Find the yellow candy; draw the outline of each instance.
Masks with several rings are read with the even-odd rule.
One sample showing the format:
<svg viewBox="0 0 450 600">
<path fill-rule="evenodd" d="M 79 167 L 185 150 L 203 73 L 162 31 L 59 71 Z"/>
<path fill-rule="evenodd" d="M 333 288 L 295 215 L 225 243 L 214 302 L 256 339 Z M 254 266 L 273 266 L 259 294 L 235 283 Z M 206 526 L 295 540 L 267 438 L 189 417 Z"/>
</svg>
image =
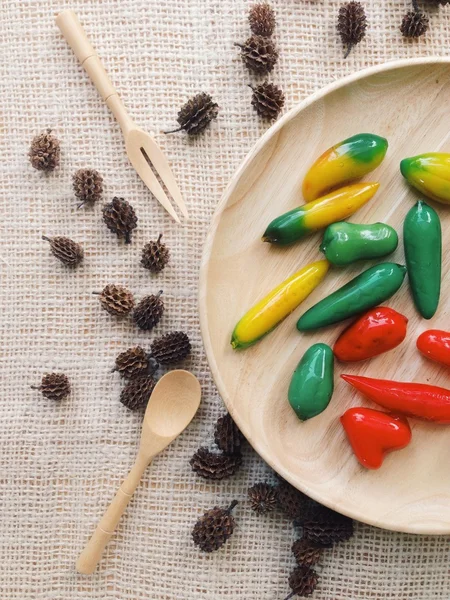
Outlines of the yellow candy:
<svg viewBox="0 0 450 600">
<path fill-rule="evenodd" d="M 450 154 L 444 153 L 427 153 L 413 157 L 403 159 L 400 164 L 401 173 L 410 184 L 428 197 L 441 203 L 446 204 L 450 204 Z"/>
<path fill-rule="evenodd" d="M 320 260 L 306 266 L 284 281 L 248 311 L 237 324 L 232 335 L 231 344 L 233 348 L 245 348 L 253 344 L 272 330 L 300 304 L 319 284 L 325 276 L 329 267 L 328 261 Z"/>
</svg>

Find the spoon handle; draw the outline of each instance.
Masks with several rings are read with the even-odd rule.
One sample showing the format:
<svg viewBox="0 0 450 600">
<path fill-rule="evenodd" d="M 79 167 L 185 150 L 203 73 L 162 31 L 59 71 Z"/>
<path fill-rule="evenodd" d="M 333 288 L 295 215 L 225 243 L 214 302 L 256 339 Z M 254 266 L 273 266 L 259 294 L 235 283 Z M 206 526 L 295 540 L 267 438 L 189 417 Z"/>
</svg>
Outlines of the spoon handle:
<svg viewBox="0 0 450 600">
<path fill-rule="evenodd" d="M 92 574 L 100 560 L 107 544 L 113 535 L 123 513 L 149 464 L 149 461 L 138 456 L 135 464 L 119 489 L 116 495 L 107 509 L 92 536 L 78 558 L 76 566 L 78 572 L 84 574 Z"/>
</svg>

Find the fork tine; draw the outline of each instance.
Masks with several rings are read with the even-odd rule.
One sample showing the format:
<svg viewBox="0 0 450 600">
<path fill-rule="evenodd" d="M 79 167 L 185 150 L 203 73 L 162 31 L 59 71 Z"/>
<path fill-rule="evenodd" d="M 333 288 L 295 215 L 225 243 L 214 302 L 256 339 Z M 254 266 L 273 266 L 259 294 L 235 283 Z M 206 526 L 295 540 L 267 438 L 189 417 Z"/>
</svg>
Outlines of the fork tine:
<svg viewBox="0 0 450 600">
<path fill-rule="evenodd" d="M 187 208 L 183 199 L 168 161 L 165 155 L 156 143 L 152 140 L 151 148 L 146 149 L 144 143 L 144 148 L 160 178 L 164 183 L 185 218 L 188 218 Z"/>
<path fill-rule="evenodd" d="M 137 148 L 132 151 L 128 151 L 128 155 L 133 166 L 141 178 L 160 203 L 176 222 L 180 223 L 180 220 L 172 206 L 167 196 L 151 168 L 140 148 Z"/>
</svg>

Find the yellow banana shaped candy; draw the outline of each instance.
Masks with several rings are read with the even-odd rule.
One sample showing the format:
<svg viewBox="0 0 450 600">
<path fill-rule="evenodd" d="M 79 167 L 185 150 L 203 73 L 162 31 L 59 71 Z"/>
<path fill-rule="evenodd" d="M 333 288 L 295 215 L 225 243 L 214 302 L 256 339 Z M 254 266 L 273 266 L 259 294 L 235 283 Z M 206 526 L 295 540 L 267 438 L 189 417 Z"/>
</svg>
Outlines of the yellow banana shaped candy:
<svg viewBox="0 0 450 600">
<path fill-rule="evenodd" d="M 309 264 L 281 283 L 247 312 L 240 320 L 234 329 L 231 340 L 231 344 L 234 349 L 246 348 L 256 342 L 271 331 L 286 317 L 318 286 L 325 276 L 329 267 L 328 261 L 322 260 Z"/>
</svg>

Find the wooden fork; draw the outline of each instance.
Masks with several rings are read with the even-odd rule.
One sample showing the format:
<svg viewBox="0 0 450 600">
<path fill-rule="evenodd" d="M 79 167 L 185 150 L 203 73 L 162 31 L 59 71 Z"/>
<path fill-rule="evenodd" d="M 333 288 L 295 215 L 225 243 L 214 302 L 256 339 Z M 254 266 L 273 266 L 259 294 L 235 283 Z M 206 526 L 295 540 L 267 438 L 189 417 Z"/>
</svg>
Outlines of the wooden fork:
<svg viewBox="0 0 450 600">
<path fill-rule="evenodd" d="M 184 217 L 188 218 L 187 209 L 168 162 L 164 154 L 151 136 L 136 126 L 128 114 L 118 94 L 110 80 L 98 56 L 89 41 L 74 11 L 70 10 L 63 10 L 56 18 L 56 23 L 75 54 L 95 85 L 98 91 L 120 124 L 125 140 L 126 150 L 130 161 L 137 172 L 152 193 L 171 216 L 179 223 L 180 221 L 165 192 L 152 169 L 158 174 Z"/>
</svg>

